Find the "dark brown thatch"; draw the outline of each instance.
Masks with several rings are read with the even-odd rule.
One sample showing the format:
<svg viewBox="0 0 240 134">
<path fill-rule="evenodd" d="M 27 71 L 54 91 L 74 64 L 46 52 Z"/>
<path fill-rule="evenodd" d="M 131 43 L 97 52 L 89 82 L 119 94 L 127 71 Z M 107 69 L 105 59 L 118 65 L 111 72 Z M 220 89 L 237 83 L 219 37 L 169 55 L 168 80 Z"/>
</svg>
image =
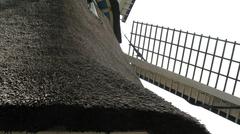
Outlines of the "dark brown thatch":
<svg viewBox="0 0 240 134">
<path fill-rule="evenodd" d="M 39 131 L 48 130 L 61 127 L 67 130 L 84 131 L 150 131 L 155 133 L 172 134 L 176 133 L 181 134 L 208 134 L 207 130 L 194 119 L 175 108 L 165 101 L 149 91 L 143 88 L 137 78 L 131 70 L 122 53 L 111 28 L 105 18 L 98 19 L 87 9 L 86 2 L 82 0 L 8 0 L 11 2 L 0 3 L 0 113 L 0 130 L 15 131 Z"/>
</svg>

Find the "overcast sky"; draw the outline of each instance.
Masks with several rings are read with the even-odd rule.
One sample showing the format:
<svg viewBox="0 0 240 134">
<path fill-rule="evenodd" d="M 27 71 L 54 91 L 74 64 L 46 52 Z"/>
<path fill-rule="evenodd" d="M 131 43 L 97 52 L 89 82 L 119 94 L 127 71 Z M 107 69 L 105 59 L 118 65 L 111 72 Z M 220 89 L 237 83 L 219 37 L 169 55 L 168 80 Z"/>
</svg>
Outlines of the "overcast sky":
<svg viewBox="0 0 240 134">
<path fill-rule="evenodd" d="M 234 41 L 240 42 L 240 19 L 239 15 L 240 11 L 240 0 L 136 0 L 135 4 L 131 12 L 126 24 L 131 26 L 132 21 L 135 20 L 140 21 L 147 22 L 151 24 L 156 24 L 162 26 L 179 29 L 186 31 L 200 33 L 198 34 L 210 35 L 214 37 L 217 37 Z"/>
<path fill-rule="evenodd" d="M 236 41 L 240 44 L 240 19 L 239 15 L 240 11 L 240 0 L 136 0 L 135 4 L 132 10 L 126 23 L 122 23 L 122 32 L 130 38 L 130 32 L 133 20 L 166 27 L 180 29 L 184 31 L 194 32 L 200 34 L 206 35 L 206 36 L 210 35 L 213 37 L 218 37 L 222 39 L 227 39 L 231 41 Z M 200 120 L 205 124 L 212 134 L 240 134 L 240 125 L 237 125 L 223 118 L 216 116 L 212 113 L 205 110 L 204 115 L 193 107 L 187 106 L 189 108 L 183 108 L 182 110 L 189 113 Z M 128 44 L 125 39 L 121 45 L 124 52 L 127 52 Z M 155 90 L 155 88 L 150 86 L 151 90 Z M 178 99 L 173 97 L 172 100 Z M 193 109 L 195 109 L 195 115 Z"/>
</svg>

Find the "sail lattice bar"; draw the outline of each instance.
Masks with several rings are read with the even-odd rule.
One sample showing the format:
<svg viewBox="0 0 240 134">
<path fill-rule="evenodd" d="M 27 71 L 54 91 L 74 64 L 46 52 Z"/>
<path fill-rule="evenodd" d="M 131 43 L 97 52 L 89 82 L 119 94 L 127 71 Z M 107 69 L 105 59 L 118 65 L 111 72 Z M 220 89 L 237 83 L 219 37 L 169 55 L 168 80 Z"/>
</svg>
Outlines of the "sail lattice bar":
<svg viewBox="0 0 240 134">
<path fill-rule="evenodd" d="M 126 22 L 127 19 L 129 15 L 134 4 L 136 0 L 119 0 L 120 4 L 120 12 L 122 16 L 122 22 Z"/>
<path fill-rule="evenodd" d="M 156 85 L 185 99 L 192 104 L 203 107 L 215 113 L 236 123 L 240 124 L 240 70 L 240 59 L 238 55 L 240 48 L 240 44 L 235 41 L 231 41 L 195 33 L 174 29 L 167 27 L 159 26 L 141 22 L 134 21 L 132 27 L 129 50 L 128 52 L 129 60 L 136 73 L 139 77 L 148 81 L 151 83 Z"/>
</svg>

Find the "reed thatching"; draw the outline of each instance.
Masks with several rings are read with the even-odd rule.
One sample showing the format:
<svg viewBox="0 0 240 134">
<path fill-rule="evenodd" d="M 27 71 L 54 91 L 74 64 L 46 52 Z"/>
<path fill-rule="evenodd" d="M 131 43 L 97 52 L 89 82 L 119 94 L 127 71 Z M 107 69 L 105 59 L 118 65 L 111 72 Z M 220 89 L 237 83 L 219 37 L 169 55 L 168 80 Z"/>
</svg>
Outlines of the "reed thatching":
<svg viewBox="0 0 240 134">
<path fill-rule="evenodd" d="M 59 129 L 75 131 L 148 131 L 153 133 L 172 134 L 208 134 L 207 130 L 193 118 L 177 109 L 170 104 L 151 92 L 143 88 L 136 76 L 129 66 L 120 49 L 118 42 L 114 36 L 113 31 L 106 18 L 98 18 L 89 11 L 85 0 L 6 0 L 0 2 L 0 113 L 0 130 L 9 131 L 39 131 Z"/>
</svg>

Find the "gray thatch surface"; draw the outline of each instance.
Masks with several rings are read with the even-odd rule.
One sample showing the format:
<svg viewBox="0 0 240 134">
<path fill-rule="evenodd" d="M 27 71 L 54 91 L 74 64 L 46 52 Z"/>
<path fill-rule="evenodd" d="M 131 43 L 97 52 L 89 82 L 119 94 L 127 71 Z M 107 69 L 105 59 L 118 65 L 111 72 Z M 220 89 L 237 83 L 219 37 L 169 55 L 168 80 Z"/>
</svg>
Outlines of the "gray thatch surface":
<svg viewBox="0 0 240 134">
<path fill-rule="evenodd" d="M 9 0 L 10 2 L 0 3 L 0 113 L 0 130 L 7 130 L 36 131 L 47 130 L 61 127 L 68 130 L 83 131 L 117 131 L 147 130 L 156 133 L 172 134 L 176 133 L 181 134 L 208 134 L 207 130 L 194 119 L 175 108 L 154 94 L 142 87 L 139 81 L 126 62 L 111 28 L 105 18 L 97 19 L 86 7 L 86 2 L 82 0 Z"/>
</svg>

